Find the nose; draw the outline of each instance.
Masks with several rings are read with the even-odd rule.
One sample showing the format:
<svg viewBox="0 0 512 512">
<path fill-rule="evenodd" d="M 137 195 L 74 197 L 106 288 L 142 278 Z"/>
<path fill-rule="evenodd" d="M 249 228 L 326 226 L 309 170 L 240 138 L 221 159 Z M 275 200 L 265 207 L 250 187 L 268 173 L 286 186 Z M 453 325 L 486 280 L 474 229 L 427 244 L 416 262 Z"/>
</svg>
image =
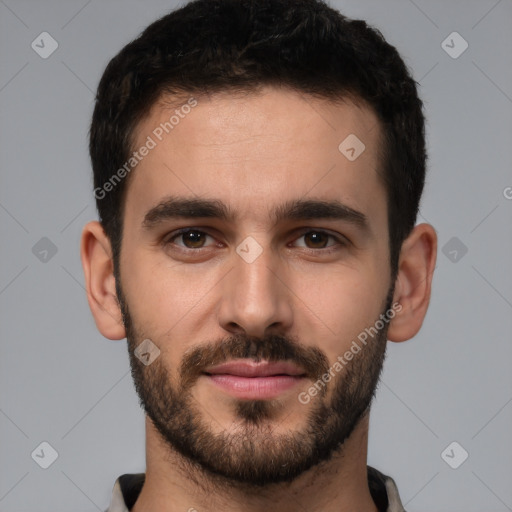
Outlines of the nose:
<svg viewBox="0 0 512 512">
<path fill-rule="evenodd" d="M 219 321 L 222 328 L 232 334 L 244 334 L 252 336 L 261 337 L 267 334 L 282 334 L 291 328 L 293 321 L 293 292 L 286 285 L 285 267 L 280 265 L 279 258 L 271 253 L 270 249 L 266 248 L 255 260 L 250 262 L 245 260 L 238 254 L 233 254 L 234 267 L 223 282 L 222 296 L 220 301 L 219 316 Z"/>
</svg>

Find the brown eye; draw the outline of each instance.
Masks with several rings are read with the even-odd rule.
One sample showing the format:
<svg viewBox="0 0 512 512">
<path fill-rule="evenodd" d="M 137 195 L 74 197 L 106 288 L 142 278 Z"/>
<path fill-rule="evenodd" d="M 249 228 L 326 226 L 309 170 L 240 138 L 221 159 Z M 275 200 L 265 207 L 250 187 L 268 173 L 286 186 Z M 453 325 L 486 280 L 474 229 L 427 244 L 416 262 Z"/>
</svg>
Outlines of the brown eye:
<svg viewBox="0 0 512 512">
<path fill-rule="evenodd" d="M 176 233 L 166 241 L 166 244 L 171 244 L 173 243 L 179 247 L 183 247 L 187 249 L 200 249 L 206 246 L 206 242 L 207 238 L 213 238 L 205 232 L 199 230 L 191 229 L 185 229 L 179 231 Z M 181 243 L 177 243 L 176 240 L 183 242 Z"/>
<path fill-rule="evenodd" d="M 201 248 L 204 244 L 206 235 L 204 233 L 197 231 L 189 231 L 181 235 L 184 243 L 188 248 Z"/>
<path fill-rule="evenodd" d="M 321 232 L 310 232 L 304 235 L 305 240 L 310 243 L 309 247 L 315 249 L 321 248 L 325 248 L 327 243 L 330 236 L 325 233 Z"/>
<path fill-rule="evenodd" d="M 344 245 L 342 239 L 323 231 L 311 231 L 311 230 L 302 233 L 300 237 L 296 240 L 295 245 L 299 247 L 310 249 L 328 249 L 337 245 L 340 246 Z M 302 243 L 296 243 L 303 238 L 304 242 Z"/>
</svg>

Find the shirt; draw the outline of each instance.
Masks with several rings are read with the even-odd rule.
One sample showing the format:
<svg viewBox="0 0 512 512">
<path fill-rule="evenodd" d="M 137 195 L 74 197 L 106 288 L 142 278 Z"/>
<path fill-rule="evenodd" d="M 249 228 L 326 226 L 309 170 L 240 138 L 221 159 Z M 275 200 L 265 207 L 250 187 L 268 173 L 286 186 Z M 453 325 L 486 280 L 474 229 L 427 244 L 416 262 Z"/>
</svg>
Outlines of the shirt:
<svg viewBox="0 0 512 512">
<path fill-rule="evenodd" d="M 369 487 L 372 498 L 380 512 L 405 512 L 399 496 L 396 484 L 392 478 L 383 474 L 372 467 L 368 466 L 368 479 Z M 145 479 L 145 473 L 139 473 L 137 474 L 127 474 L 121 475 L 116 481 L 112 493 L 112 497 L 110 505 L 106 512 L 129 512 L 134 505 L 142 489 Z"/>
</svg>

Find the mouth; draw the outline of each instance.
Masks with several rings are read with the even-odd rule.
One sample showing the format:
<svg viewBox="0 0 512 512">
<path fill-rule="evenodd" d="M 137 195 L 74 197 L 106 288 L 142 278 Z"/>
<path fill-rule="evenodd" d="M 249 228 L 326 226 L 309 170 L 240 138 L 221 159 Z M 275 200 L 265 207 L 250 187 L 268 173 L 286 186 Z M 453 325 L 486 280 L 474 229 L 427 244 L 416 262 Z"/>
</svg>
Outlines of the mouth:
<svg viewBox="0 0 512 512">
<path fill-rule="evenodd" d="M 247 359 L 242 359 L 229 362 L 208 368 L 204 373 L 209 382 L 216 387 L 237 398 L 250 400 L 275 398 L 281 394 L 299 385 L 307 376 L 306 371 L 294 364 L 286 361 L 278 362 L 261 361 L 257 363 Z"/>
</svg>

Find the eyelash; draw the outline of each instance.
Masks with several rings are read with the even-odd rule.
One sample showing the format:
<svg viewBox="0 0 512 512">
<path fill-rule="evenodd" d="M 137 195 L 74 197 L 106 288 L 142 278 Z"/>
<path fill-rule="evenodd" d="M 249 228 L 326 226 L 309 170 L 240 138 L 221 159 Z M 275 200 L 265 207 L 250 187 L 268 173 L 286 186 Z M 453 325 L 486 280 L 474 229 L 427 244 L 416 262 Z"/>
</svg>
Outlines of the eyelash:
<svg viewBox="0 0 512 512">
<path fill-rule="evenodd" d="M 313 233 L 325 235 L 334 240 L 337 244 L 323 248 L 313 249 L 315 248 L 301 247 L 307 251 L 318 252 L 320 251 L 326 254 L 333 252 L 348 245 L 348 240 L 344 237 L 340 237 L 323 230 L 317 230 L 309 228 L 300 231 L 298 238 L 301 238 L 308 234 Z M 165 248 L 166 247 L 172 244 L 174 240 L 181 236 L 190 232 L 194 232 L 206 235 L 215 238 L 207 232 L 200 229 L 192 228 L 182 228 L 172 233 L 162 241 Z M 177 246 L 181 252 L 193 252 L 197 253 L 204 249 L 208 249 L 208 247 L 192 248 Z"/>
</svg>

